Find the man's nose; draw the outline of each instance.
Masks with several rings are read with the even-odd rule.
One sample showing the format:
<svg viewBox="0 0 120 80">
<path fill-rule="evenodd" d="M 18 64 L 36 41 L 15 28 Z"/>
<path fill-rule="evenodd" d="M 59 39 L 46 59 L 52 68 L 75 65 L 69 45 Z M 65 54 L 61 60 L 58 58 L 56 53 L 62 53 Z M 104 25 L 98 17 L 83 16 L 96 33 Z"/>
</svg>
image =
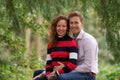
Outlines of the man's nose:
<svg viewBox="0 0 120 80">
<path fill-rule="evenodd" d="M 72 24 L 73 27 L 75 27 L 75 24 Z"/>
<path fill-rule="evenodd" d="M 61 31 L 63 29 L 61 25 L 60 27 Z"/>
</svg>

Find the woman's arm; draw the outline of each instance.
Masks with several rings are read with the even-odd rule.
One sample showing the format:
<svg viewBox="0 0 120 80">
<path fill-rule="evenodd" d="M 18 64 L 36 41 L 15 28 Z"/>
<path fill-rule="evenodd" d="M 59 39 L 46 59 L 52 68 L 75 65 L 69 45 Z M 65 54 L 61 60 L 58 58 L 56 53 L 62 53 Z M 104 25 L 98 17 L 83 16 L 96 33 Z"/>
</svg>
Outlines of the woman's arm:
<svg viewBox="0 0 120 80">
<path fill-rule="evenodd" d="M 57 71 L 56 71 L 58 75 L 62 74 L 63 73 L 67 73 L 75 69 L 77 64 L 78 52 L 78 50 L 77 45 L 75 40 L 72 40 L 70 43 L 69 48 L 68 46 L 69 56 L 69 62 L 61 69 Z"/>
</svg>

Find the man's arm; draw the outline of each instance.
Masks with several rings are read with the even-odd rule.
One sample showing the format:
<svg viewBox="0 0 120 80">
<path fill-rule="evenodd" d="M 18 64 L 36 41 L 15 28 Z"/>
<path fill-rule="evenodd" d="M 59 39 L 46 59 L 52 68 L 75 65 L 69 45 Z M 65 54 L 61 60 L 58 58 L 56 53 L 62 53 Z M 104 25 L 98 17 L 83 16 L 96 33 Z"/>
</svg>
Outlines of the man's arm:
<svg viewBox="0 0 120 80">
<path fill-rule="evenodd" d="M 76 69 L 74 70 L 81 72 L 94 72 L 94 69 L 92 68 L 96 68 L 93 66 L 98 66 L 96 64 L 98 60 L 98 45 L 95 39 L 87 39 L 89 40 L 85 40 L 82 47 L 83 47 L 84 56 L 84 60 L 82 64 L 78 65 Z"/>
</svg>

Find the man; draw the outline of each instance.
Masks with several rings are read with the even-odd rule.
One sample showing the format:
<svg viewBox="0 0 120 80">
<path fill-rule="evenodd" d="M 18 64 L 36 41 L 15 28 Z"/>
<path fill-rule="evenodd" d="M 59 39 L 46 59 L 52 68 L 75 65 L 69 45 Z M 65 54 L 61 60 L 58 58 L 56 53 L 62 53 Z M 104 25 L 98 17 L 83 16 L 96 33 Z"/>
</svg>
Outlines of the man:
<svg viewBox="0 0 120 80">
<path fill-rule="evenodd" d="M 87 79 L 92 80 L 96 80 L 95 77 L 98 72 L 98 45 L 96 39 L 91 35 L 87 33 L 82 30 L 83 24 L 83 18 L 82 14 L 81 14 L 77 11 L 73 11 L 75 12 L 71 12 L 68 16 L 69 20 L 70 29 L 73 34 L 73 35 L 77 42 L 78 46 L 79 54 L 78 61 L 76 69 L 69 73 L 63 74 L 59 76 L 58 75 L 58 80 L 89 80 Z"/>
<path fill-rule="evenodd" d="M 83 24 L 84 23 L 82 14 L 81 14 L 77 11 L 73 11 L 75 12 L 71 12 L 68 16 L 69 20 L 70 29 L 73 34 L 73 36 L 76 40 L 78 45 L 79 54 L 78 61 L 76 69 L 71 72 L 59 75 L 56 79 L 57 80 L 96 80 L 95 77 L 98 72 L 98 45 L 96 39 L 91 35 L 87 33 L 82 30 Z"/>
</svg>

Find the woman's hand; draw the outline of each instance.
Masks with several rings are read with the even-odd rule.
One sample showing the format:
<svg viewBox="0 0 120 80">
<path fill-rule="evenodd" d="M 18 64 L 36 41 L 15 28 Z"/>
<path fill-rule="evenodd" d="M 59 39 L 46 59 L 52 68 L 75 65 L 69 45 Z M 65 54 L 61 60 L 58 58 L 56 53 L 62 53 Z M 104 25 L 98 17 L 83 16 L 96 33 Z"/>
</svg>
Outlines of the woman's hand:
<svg viewBox="0 0 120 80">
<path fill-rule="evenodd" d="M 63 68 L 64 67 L 66 66 L 62 63 L 60 62 L 58 62 L 59 66 L 54 66 L 54 69 L 52 70 L 57 71 Z"/>
<path fill-rule="evenodd" d="M 56 77 L 55 71 L 54 71 L 50 73 L 47 77 L 48 80 L 50 80 L 55 77 Z"/>
</svg>

